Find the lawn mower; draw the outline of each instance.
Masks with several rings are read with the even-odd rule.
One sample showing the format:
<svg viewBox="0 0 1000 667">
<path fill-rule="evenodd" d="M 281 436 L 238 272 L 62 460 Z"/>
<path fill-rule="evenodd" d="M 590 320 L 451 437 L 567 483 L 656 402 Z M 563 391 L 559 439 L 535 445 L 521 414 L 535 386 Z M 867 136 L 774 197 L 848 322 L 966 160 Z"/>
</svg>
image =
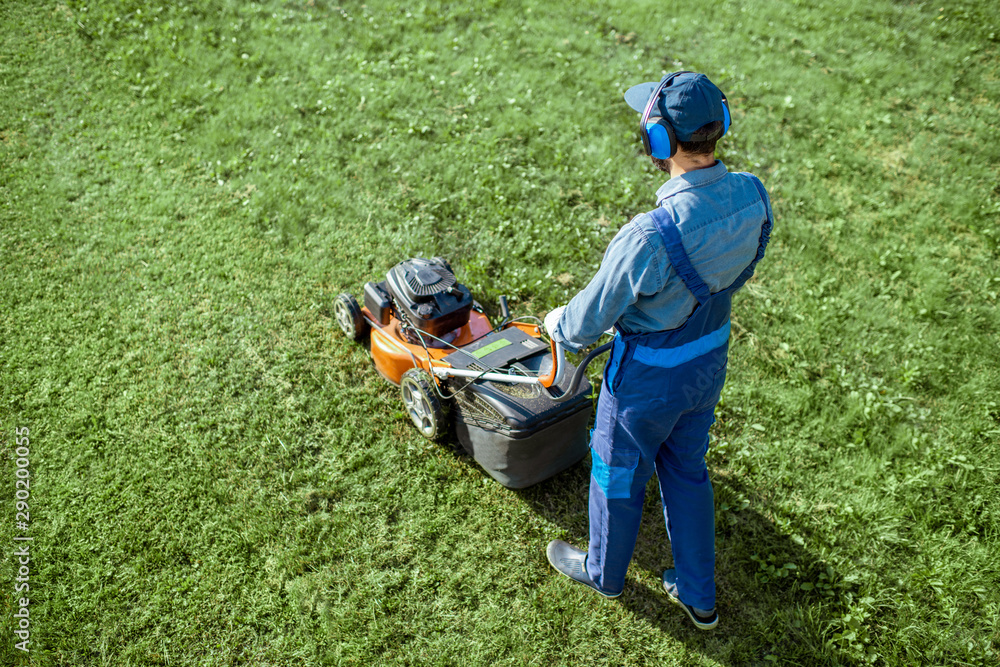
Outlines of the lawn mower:
<svg viewBox="0 0 1000 667">
<path fill-rule="evenodd" d="M 434 440 L 446 433 L 451 423 L 462 447 L 495 479 L 509 488 L 525 488 L 553 476 L 582 459 L 589 449 L 588 425 L 592 411 L 591 386 L 583 374 L 588 364 L 611 345 L 607 344 L 592 351 L 578 368 L 566 360 L 563 347 L 558 342 L 543 340 L 542 322 L 534 317 L 512 318 L 505 297 L 500 296 L 500 323 L 494 326 L 467 287 L 459 283 L 447 260 L 439 257 L 428 259 L 418 257 L 401 262 L 389 271 L 384 281 L 365 283 L 362 308 L 350 293 L 339 294 L 333 308 L 335 319 L 343 333 L 358 342 L 369 341 L 368 348 L 378 374 L 399 388 L 404 410 L 423 437 Z"/>
</svg>

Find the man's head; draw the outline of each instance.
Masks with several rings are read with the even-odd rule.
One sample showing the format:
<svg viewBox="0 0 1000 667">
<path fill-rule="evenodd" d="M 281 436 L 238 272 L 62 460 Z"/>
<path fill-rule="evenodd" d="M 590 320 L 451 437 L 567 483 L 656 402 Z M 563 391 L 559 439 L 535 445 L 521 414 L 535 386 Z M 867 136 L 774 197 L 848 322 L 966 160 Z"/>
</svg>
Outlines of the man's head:
<svg viewBox="0 0 1000 667">
<path fill-rule="evenodd" d="M 723 133 L 723 123 L 719 121 L 714 121 L 703 126 L 693 133 L 691 141 L 678 141 L 677 149 L 673 158 L 658 158 L 650 155 L 651 160 L 658 170 L 670 174 L 673 159 L 683 159 L 690 163 L 701 164 L 705 166 L 711 166 L 715 161 L 714 155 L 717 142 Z"/>
<path fill-rule="evenodd" d="M 704 75 L 691 72 L 678 72 L 666 76 L 659 82 L 647 82 L 632 87 L 625 94 L 625 101 L 640 114 L 640 131 L 643 135 L 644 147 L 658 165 L 678 151 L 694 156 L 713 156 L 717 140 L 728 131 L 731 119 L 725 95 Z"/>
</svg>

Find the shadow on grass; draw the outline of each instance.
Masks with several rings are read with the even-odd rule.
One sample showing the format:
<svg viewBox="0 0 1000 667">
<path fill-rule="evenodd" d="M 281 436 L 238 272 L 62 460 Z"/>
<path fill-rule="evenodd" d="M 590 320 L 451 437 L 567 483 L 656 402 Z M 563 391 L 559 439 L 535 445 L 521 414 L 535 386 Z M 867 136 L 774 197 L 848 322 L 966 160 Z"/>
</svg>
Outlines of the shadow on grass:
<svg viewBox="0 0 1000 667">
<path fill-rule="evenodd" d="M 697 631 L 681 609 L 668 601 L 659 581 L 662 570 L 673 566 L 655 477 L 649 484 L 638 539 L 623 595 L 610 603 L 621 605 L 697 653 L 726 665 L 775 664 L 844 665 L 854 662 L 825 643 L 839 619 L 837 600 L 818 589 L 805 593 L 796 582 L 840 580 L 836 573 L 792 538 L 781 533 L 771 518 L 741 501 L 754 493 L 741 481 L 711 470 L 716 500 L 716 561 L 717 603 L 721 622 L 714 632 Z M 553 535 L 585 548 L 589 539 L 588 520 L 589 458 L 552 479 L 517 493 L 539 514 L 564 529 L 563 535 Z"/>
</svg>

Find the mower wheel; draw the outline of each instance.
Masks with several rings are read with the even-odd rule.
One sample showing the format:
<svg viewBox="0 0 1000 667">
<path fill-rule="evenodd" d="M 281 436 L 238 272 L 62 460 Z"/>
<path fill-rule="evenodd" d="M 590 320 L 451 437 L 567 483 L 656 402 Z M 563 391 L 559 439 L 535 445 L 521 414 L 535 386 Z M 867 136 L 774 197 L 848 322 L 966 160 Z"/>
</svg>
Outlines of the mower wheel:
<svg viewBox="0 0 1000 667">
<path fill-rule="evenodd" d="M 432 378 L 422 369 L 412 368 L 403 373 L 400 385 L 401 395 L 406 412 L 420 433 L 429 440 L 434 440 L 445 430 L 444 413 L 441 402 L 435 391 Z"/>
<path fill-rule="evenodd" d="M 343 293 L 337 297 L 333 306 L 333 311 L 337 324 L 346 336 L 357 341 L 362 340 L 368 332 L 368 325 L 363 316 L 359 304 L 351 294 Z"/>
</svg>

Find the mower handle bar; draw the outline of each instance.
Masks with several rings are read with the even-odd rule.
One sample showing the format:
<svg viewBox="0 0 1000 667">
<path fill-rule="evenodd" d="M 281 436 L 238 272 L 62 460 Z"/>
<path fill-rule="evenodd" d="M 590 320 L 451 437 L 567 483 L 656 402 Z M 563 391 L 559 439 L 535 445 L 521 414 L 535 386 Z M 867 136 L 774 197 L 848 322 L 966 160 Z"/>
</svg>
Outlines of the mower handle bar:
<svg viewBox="0 0 1000 667">
<path fill-rule="evenodd" d="M 566 390 L 557 396 L 553 396 L 551 387 L 560 383 L 565 374 L 565 348 L 558 341 L 552 341 L 553 361 L 553 369 L 544 376 L 539 377 L 493 372 L 481 372 L 470 370 L 434 366 L 431 371 L 438 377 L 464 377 L 488 381 L 521 384 L 539 384 L 547 390 L 548 396 L 553 402 L 562 402 L 574 395 L 582 379 L 589 364 L 598 356 L 609 349 L 613 343 L 609 342 L 596 348 L 588 354 L 573 375 Z"/>
<path fill-rule="evenodd" d="M 566 390 L 558 397 L 551 395 L 551 389 L 549 389 L 549 398 L 555 402 L 562 402 L 574 395 L 581 381 L 585 375 L 586 368 L 596 357 L 608 350 L 613 346 L 613 340 L 596 348 L 587 355 L 574 373 Z M 565 361 L 561 343 L 556 345 L 560 353 L 559 358 L 560 365 L 563 365 Z"/>
</svg>

